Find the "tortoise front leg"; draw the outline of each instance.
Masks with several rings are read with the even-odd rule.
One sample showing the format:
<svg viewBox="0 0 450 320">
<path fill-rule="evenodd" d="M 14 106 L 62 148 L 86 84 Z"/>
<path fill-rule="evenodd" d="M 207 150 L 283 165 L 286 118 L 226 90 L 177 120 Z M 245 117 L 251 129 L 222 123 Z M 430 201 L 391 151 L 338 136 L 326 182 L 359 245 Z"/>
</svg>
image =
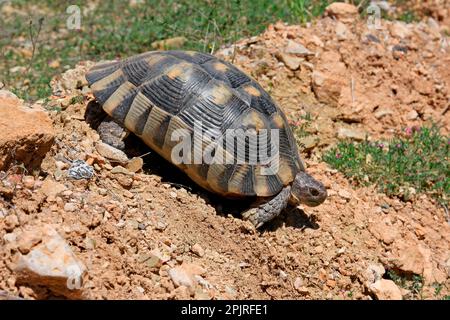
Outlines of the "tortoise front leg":
<svg viewBox="0 0 450 320">
<path fill-rule="evenodd" d="M 287 186 L 278 194 L 265 203 L 259 205 L 258 207 L 252 208 L 242 213 L 243 218 L 252 222 L 255 226 L 257 228 L 261 227 L 264 223 L 271 220 L 280 214 L 282 210 L 286 208 L 289 200 L 291 187 Z"/>
</svg>

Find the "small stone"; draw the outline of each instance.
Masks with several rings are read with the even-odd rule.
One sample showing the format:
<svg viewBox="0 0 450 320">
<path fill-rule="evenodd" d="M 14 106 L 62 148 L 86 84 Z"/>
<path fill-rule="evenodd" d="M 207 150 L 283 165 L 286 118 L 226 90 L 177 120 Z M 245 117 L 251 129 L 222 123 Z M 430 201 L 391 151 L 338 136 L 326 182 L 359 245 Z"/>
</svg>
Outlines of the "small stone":
<svg viewBox="0 0 450 320">
<path fill-rule="evenodd" d="M 307 56 L 314 55 L 314 53 L 310 51 L 301 44 L 291 40 L 289 40 L 287 45 L 284 51 L 285 53 L 300 56 Z"/>
<path fill-rule="evenodd" d="M 35 245 L 42 241 L 42 235 L 38 232 L 34 232 L 34 230 L 33 230 L 26 232 L 22 232 L 17 238 L 17 244 L 16 244 L 19 250 L 22 254 L 28 254 Z"/>
<path fill-rule="evenodd" d="M 385 108 L 379 108 L 374 114 L 375 118 L 380 119 L 386 116 L 394 114 L 393 113 L 393 111 L 389 109 Z"/>
<path fill-rule="evenodd" d="M 117 162 L 123 164 L 127 163 L 128 162 L 128 158 L 124 152 L 109 145 L 102 142 L 97 142 L 95 146 L 98 153 L 105 158 L 109 159 L 110 161 Z"/>
<path fill-rule="evenodd" d="M 145 230 L 146 229 L 146 225 L 143 223 L 139 223 L 138 225 L 138 229 L 141 230 Z"/>
<path fill-rule="evenodd" d="M 357 7 L 351 4 L 339 2 L 335 2 L 326 7 L 325 11 L 325 15 L 328 16 L 333 17 L 345 23 L 349 23 L 354 21 L 357 17 L 358 15 L 358 11 Z"/>
<path fill-rule="evenodd" d="M 368 287 L 372 284 L 382 279 L 383 275 L 385 274 L 385 270 L 383 266 L 379 264 L 370 264 L 367 268 L 364 274 L 364 277 L 366 281 L 366 286 Z"/>
<path fill-rule="evenodd" d="M 402 295 L 401 291 L 398 287 L 392 280 L 381 279 L 370 285 L 368 289 L 373 293 L 378 300 L 402 300 Z"/>
<path fill-rule="evenodd" d="M 313 35 L 311 38 L 311 42 L 315 45 L 319 47 L 324 47 L 324 43 L 323 42 L 317 35 Z"/>
<path fill-rule="evenodd" d="M 57 161 L 59 160 L 55 161 L 55 164 L 56 168 L 61 169 L 59 170 L 64 170 L 68 168 L 69 168 L 69 164 L 65 162 L 61 161 Z"/>
<path fill-rule="evenodd" d="M 127 223 L 130 228 L 134 229 L 138 229 L 138 223 L 139 225 L 138 221 L 134 220 L 128 220 Z"/>
<path fill-rule="evenodd" d="M 303 279 L 299 277 L 296 277 L 294 281 L 294 288 L 297 290 L 303 286 L 304 284 Z"/>
<path fill-rule="evenodd" d="M 168 273 L 171 279 L 177 287 L 182 286 L 184 286 L 190 289 L 194 287 L 195 283 L 195 281 L 192 274 L 189 273 L 181 266 L 177 267 L 176 267 L 169 270 Z"/>
<path fill-rule="evenodd" d="M 42 193 L 48 197 L 55 197 L 60 194 L 67 189 L 63 184 L 52 180 L 48 178 L 43 182 L 41 189 L 40 189 Z"/>
<path fill-rule="evenodd" d="M 331 288 L 334 288 L 336 285 L 336 281 L 331 279 L 330 279 L 326 281 L 326 285 Z"/>
<path fill-rule="evenodd" d="M 123 174 L 128 175 L 133 174 L 125 168 L 121 166 L 115 166 L 111 171 L 112 174 Z"/>
<path fill-rule="evenodd" d="M 346 40 L 348 37 L 350 32 L 347 27 L 346 25 L 341 22 L 338 21 L 335 28 L 335 31 L 337 39 L 340 41 Z"/>
<path fill-rule="evenodd" d="M 339 128 L 338 131 L 338 138 L 343 139 L 352 139 L 357 141 L 361 141 L 365 140 L 366 136 L 366 132 L 362 131 L 362 130 L 346 128 Z"/>
<path fill-rule="evenodd" d="M 167 228 L 168 224 L 166 222 L 162 221 L 158 221 L 156 224 L 155 229 L 160 231 L 164 231 Z"/>
<path fill-rule="evenodd" d="M 280 278 L 285 279 L 289 278 L 288 277 L 288 274 L 282 270 L 279 270 L 279 274 Z"/>
<path fill-rule="evenodd" d="M 7 232 L 11 232 L 12 231 L 18 226 L 19 226 L 19 222 L 18 218 L 15 214 L 11 214 L 7 216 L 6 217 L 4 220 L 5 229 Z"/>
<path fill-rule="evenodd" d="M 393 37 L 400 39 L 404 39 L 410 37 L 412 33 L 411 31 L 404 22 L 399 21 L 392 23 L 389 27 L 389 31 Z"/>
<path fill-rule="evenodd" d="M 89 250 L 92 250 L 96 248 L 96 243 L 95 239 L 87 237 L 86 237 L 84 241 L 85 248 Z"/>
<path fill-rule="evenodd" d="M 278 53 L 277 57 L 291 70 L 294 71 L 298 69 L 299 69 L 300 66 L 303 60 L 304 59 L 285 53 Z"/>
<path fill-rule="evenodd" d="M 344 189 L 339 189 L 338 194 L 341 198 L 348 200 L 351 200 L 352 198 L 352 194 L 348 191 Z"/>
<path fill-rule="evenodd" d="M 34 177 L 32 176 L 25 176 L 22 178 L 22 182 L 24 186 L 24 187 L 31 190 L 34 189 L 35 181 Z"/>
<path fill-rule="evenodd" d="M 130 159 L 126 166 L 126 169 L 131 172 L 134 173 L 138 172 L 143 169 L 142 168 L 144 163 L 142 158 L 138 157 L 133 157 L 135 158 Z"/>
<path fill-rule="evenodd" d="M 205 252 L 203 248 L 197 243 L 193 245 L 191 249 L 192 252 L 200 257 L 203 257 Z"/>
<path fill-rule="evenodd" d="M 408 120 L 412 120 L 410 121 L 417 119 L 419 115 L 417 112 L 418 111 L 412 110 L 411 111 L 407 113 L 406 118 Z"/>
<path fill-rule="evenodd" d="M 14 233 L 8 233 L 3 236 L 3 239 L 5 242 L 12 243 L 17 241 L 17 235 Z"/>
<path fill-rule="evenodd" d="M 177 193 L 172 191 L 169 193 L 169 194 L 171 198 L 176 199 L 177 197 Z"/>
<path fill-rule="evenodd" d="M 309 290 L 306 286 L 303 286 L 299 287 L 296 289 L 300 294 L 305 295 L 309 294 Z"/>
<path fill-rule="evenodd" d="M 73 212 L 77 210 L 78 208 L 76 204 L 72 202 L 69 202 L 64 205 L 64 211 L 69 212 Z"/>
<path fill-rule="evenodd" d="M 313 135 L 308 135 L 308 136 L 300 138 L 299 141 L 302 148 L 306 151 L 306 150 L 310 150 L 317 146 L 319 141 L 319 139 L 317 136 Z"/>
<path fill-rule="evenodd" d="M 123 190 L 123 194 L 125 197 L 130 199 L 134 198 L 134 194 L 128 190 Z"/>
<path fill-rule="evenodd" d="M 317 246 L 314 251 L 315 251 L 315 253 L 319 254 L 323 252 L 324 250 L 322 246 Z"/>
</svg>

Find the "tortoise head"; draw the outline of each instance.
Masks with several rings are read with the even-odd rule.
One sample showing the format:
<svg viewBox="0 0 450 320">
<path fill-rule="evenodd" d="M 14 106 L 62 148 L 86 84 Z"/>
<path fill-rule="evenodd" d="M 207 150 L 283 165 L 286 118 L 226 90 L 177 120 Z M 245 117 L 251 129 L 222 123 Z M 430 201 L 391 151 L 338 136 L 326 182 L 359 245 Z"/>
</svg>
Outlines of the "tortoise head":
<svg viewBox="0 0 450 320">
<path fill-rule="evenodd" d="M 327 192 L 325 186 L 320 182 L 316 180 L 310 175 L 305 172 L 301 171 L 296 176 L 293 182 L 291 189 L 291 193 L 290 202 L 295 205 L 304 204 L 308 206 L 317 206 L 324 202 L 327 196 Z"/>
</svg>

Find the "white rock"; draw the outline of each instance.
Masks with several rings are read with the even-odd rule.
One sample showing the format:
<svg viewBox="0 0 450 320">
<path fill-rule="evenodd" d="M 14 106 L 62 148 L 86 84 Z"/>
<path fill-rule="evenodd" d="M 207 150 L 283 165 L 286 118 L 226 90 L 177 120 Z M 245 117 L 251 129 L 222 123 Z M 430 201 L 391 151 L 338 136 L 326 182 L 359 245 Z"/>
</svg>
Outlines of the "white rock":
<svg viewBox="0 0 450 320">
<path fill-rule="evenodd" d="M 128 158 L 126 154 L 122 151 L 102 142 L 98 142 L 95 146 L 98 153 L 102 156 L 112 161 L 118 162 L 124 164 L 128 162 Z"/>
<path fill-rule="evenodd" d="M 407 38 L 411 36 L 411 32 L 410 30 L 404 22 L 398 21 L 393 23 L 392 23 L 389 28 L 389 30 L 392 36 L 396 38 L 403 39 Z"/>
<path fill-rule="evenodd" d="M 314 53 L 313 53 L 303 46 L 302 44 L 289 40 L 287 45 L 285 49 L 285 53 L 302 56 L 314 55 Z"/>
<path fill-rule="evenodd" d="M 69 212 L 73 212 L 77 210 L 77 205 L 75 203 L 69 202 L 64 205 L 64 211 Z"/>
<path fill-rule="evenodd" d="M 336 36 L 339 41 L 347 40 L 350 32 L 347 27 L 346 25 L 341 22 L 338 21 L 335 28 Z"/>
<path fill-rule="evenodd" d="M 402 295 L 401 291 L 398 287 L 392 280 L 381 279 L 370 285 L 368 289 L 373 293 L 378 300 L 402 300 Z"/>
<path fill-rule="evenodd" d="M 194 275 L 189 274 L 185 269 L 180 266 L 171 269 L 167 272 L 172 280 L 177 287 L 180 286 L 184 286 L 188 288 L 193 288 L 195 284 L 195 280 L 193 276 Z"/>
<path fill-rule="evenodd" d="M 343 139 L 349 138 L 350 139 L 361 141 L 365 140 L 366 134 L 364 131 L 356 129 L 343 128 L 339 128 L 338 131 L 338 138 Z"/>
<path fill-rule="evenodd" d="M 87 271 L 83 263 L 79 261 L 69 246 L 59 234 L 49 225 L 43 225 L 26 231 L 21 236 L 23 240 L 19 239 L 17 244 L 18 248 L 31 246 L 30 251 L 26 254 L 18 253 L 14 258 L 14 270 L 21 281 L 31 286 L 35 285 L 44 286 L 55 293 L 70 298 L 77 298 L 81 296 L 82 279 Z M 27 241 L 31 234 L 33 239 L 41 238 L 41 242 L 37 243 Z"/>
</svg>

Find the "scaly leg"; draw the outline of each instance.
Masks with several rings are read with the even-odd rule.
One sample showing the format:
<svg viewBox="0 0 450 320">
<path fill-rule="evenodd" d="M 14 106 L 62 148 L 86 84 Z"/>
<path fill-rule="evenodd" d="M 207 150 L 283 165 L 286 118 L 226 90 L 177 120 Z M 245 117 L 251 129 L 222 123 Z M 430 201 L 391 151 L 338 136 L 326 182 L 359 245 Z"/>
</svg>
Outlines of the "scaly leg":
<svg viewBox="0 0 450 320">
<path fill-rule="evenodd" d="M 259 205 L 258 207 L 252 208 L 244 212 L 242 215 L 245 220 L 248 220 L 254 224 L 256 228 L 260 227 L 266 222 L 271 220 L 280 214 L 282 210 L 286 208 L 290 197 L 290 193 L 291 187 L 287 186 L 278 194 L 265 203 Z"/>
</svg>

